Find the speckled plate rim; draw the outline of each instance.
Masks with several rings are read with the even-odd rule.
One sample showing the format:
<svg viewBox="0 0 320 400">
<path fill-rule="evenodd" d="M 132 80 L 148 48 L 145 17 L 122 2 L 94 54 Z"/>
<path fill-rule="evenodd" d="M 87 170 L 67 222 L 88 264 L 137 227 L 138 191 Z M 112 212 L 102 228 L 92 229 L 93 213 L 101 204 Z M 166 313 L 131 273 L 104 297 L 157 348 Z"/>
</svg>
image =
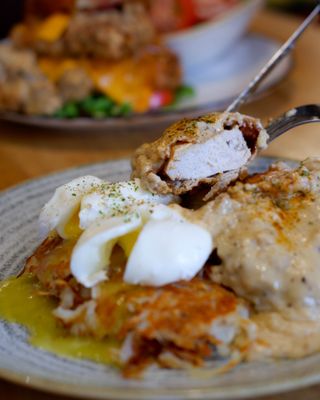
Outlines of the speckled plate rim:
<svg viewBox="0 0 320 400">
<path fill-rule="evenodd" d="M 230 399 L 268 395 L 299 389 L 320 382 L 320 369 L 294 379 L 289 378 L 283 378 L 275 379 L 267 385 L 251 384 L 247 386 L 240 385 L 231 387 L 226 390 L 217 390 L 213 387 L 194 388 L 168 388 L 126 388 L 108 386 L 108 388 L 88 385 L 80 385 L 61 383 L 48 379 L 32 374 L 27 375 L 16 372 L 0 367 L 0 377 L 13 383 L 55 394 L 66 395 L 82 398 L 117 399 L 197 399 Z M 52 173 L 43 177 L 29 180 L 0 192 L 0 201 L 6 194 L 13 193 L 17 190 L 26 189 L 35 183 L 39 183 L 58 178 L 73 172 L 85 173 L 89 167 L 105 168 L 106 175 L 108 168 L 114 171 L 110 174 L 130 172 L 129 159 L 120 160 L 84 165 L 59 172 Z M 286 161 L 292 165 L 296 164 L 296 160 L 285 159 L 270 157 L 259 157 L 257 160 L 259 170 L 259 164 L 266 166 L 275 161 Z M 120 167 L 120 171 L 116 170 Z"/>
<path fill-rule="evenodd" d="M 95 386 L 86 386 L 62 384 L 58 384 L 48 379 L 42 379 L 36 376 L 26 376 L 22 374 L 14 373 L 0 368 L 0 377 L 12 383 L 20 385 L 30 389 L 35 389 L 54 394 L 71 396 L 77 398 L 83 398 L 113 400 L 158 400 L 162 399 L 169 400 L 197 400 L 201 399 L 206 400 L 223 400 L 260 397 L 261 396 L 279 394 L 305 388 L 320 383 L 320 371 L 306 377 L 302 377 L 293 381 L 289 379 L 285 380 L 274 381 L 269 385 L 264 387 L 251 385 L 250 387 L 234 387 L 227 392 L 223 391 L 218 391 L 212 392 L 213 388 L 189 389 L 153 389 L 123 388 L 123 389 L 108 387 L 107 393 L 105 388 L 99 388 Z"/>
</svg>

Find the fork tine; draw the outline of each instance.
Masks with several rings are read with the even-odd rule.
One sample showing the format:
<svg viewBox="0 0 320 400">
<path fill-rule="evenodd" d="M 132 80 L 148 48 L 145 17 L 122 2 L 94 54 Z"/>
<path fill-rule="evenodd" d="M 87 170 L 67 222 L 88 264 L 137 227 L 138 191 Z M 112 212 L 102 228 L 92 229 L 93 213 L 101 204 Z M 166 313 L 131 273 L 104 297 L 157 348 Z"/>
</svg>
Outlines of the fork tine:
<svg viewBox="0 0 320 400">
<path fill-rule="evenodd" d="M 300 125 L 315 122 L 320 122 L 320 105 L 315 104 L 311 104 L 298 107 L 288 111 L 281 116 L 271 121 L 271 122 L 266 129 L 269 135 L 269 143 L 284 133 L 291 129 Z"/>
</svg>

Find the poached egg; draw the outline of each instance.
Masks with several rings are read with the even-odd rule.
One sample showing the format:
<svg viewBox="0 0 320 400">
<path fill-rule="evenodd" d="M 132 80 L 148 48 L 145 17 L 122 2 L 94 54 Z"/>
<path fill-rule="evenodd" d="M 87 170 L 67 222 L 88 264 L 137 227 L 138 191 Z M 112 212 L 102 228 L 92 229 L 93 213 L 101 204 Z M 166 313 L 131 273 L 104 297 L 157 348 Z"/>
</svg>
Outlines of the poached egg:
<svg viewBox="0 0 320 400">
<path fill-rule="evenodd" d="M 108 279 L 108 269 L 113 248 L 117 244 L 122 247 L 127 258 L 123 279 L 126 283 L 160 286 L 181 280 L 190 280 L 199 272 L 213 249 L 212 239 L 208 230 L 199 222 L 184 215 L 183 208 L 177 205 L 173 207 L 169 204 L 178 201 L 174 196 L 155 195 L 143 189 L 139 179 L 116 183 L 110 183 L 91 176 L 76 179 L 57 189 L 53 197 L 44 207 L 40 216 L 40 233 L 47 235 L 54 229 L 63 239 L 78 238 L 71 257 L 70 266 L 73 276 L 84 286 L 90 288 L 100 282 Z"/>
<path fill-rule="evenodd" d="M 43 208 L 40 214 L 39 221 L 39 230 L 40 236 L 43 240 L 52 230 L 56 230 L 57 232 L 62 238 L 67 239 L 79 233 L 79 227 L 77 223 L 77 217 L 83 196 L 92 191 L 94 191 L 104 182 L 100 179 L 93 176 L 84 176 L 75 179 L 68 183 L 57 188 L 53 196 Z"/>
<path fill-rule="evenodd" d="M 124 277 L 124 281 L 134 284 L 141 284 L 153 286 L 161 286 L 181 280 L 190 280 L 200 271 L 213 249 L 213 245 L 211 236 L 205 228 L 196 223 L 186 220 L 179 211 L 177 207 L 173 209 L 169 206 L 159 206 L 155 208 L 148 221 L 142 229 L 130 254 L 126 267 Z"/>
</svg>

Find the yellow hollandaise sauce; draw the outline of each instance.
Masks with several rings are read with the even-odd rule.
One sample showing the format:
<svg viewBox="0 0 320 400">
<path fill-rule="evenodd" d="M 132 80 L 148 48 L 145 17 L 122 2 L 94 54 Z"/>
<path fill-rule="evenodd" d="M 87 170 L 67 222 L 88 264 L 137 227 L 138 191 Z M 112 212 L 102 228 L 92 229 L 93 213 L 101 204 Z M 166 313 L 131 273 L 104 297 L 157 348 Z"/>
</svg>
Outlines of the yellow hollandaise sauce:
<svg viewBox="0 0 320 400">
<path fill-rule="evenodd" d="M 29 342 L 36 347 L 53 353 L 72 358 L 87 359 L 101 363 L 117 365 L 117 359 L 119 343 L 113 340 L 99 340 L 89 337 L 74 337 L 68 334 L 64 328 L 58 322 L 54 317 L 52 313 L 57 304 L 53 298 L 41 292 L 40 286 L 36 279 L 30 275 L 26 274 L 16 278 L 12 277 L 0 282 L 0 319 L 4 319 L 10 322 L 20 324 L 28 329 L 29 335 Z"/>
</svg>

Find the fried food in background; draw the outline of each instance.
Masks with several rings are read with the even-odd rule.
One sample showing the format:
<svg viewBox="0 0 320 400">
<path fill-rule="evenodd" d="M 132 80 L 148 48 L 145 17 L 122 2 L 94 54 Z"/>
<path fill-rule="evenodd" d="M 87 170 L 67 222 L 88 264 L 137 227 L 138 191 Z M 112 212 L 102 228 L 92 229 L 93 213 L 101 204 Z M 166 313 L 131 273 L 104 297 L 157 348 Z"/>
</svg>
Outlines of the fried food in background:
<svg viewBox="0 0 320 400">
<path fill-rule="evenodd" d="M 72 55 L 79 56 L 88 56 L 105 58 L 111 60 L 118 60 L 133 54 L 144 45 L 151 43 L 155 36 L 154 27 L 144 11 L 143 7 L 137 4 L 129 4 L 124 6 L 123 11 L 121 12 L 114 10 L 105 13 L 101 13 L 88 16 L 84 13 L 80 13 L 75 16 L 67 29 L 65 38 L 66 42 L 66 46 Z"/>
<path fill-rule="evenodd" d="M 0 109 L 4 109 L 14 112 L 20 112 L 32 115 L 34 114 L 49 115 L 55 112 L 62 105 L 61 100 L 55 87 L 42 73 L 37 64 L 34 54 L 30 50 L 17 51 L 6 45 L 0 45 Z"/>
<path fill-rule="evenodd" d="M 60 95 L 64 101 L 79 101 L 88 96 L 94 87 L 93 82 L 84 69 L 80 67 L 76 67 L 69 70 L 68 69 L 61 75 L 57 81 L 57 85 Z"/>
<path fill-rule="evenodd" d="M 52 114 L 62 117 L 75 117 L 79 115 L 99 117 L 123 115 L 131 110 L 135 112 L 143 112 L 173 103 L 175 99 L 175 94 L 183 81 L 179 61 L 175 54 L 161 44 L 149 15 L 140 1 L 115 1 L 77 2 L 69 1 L 47 2 L 32 1 L 27 3 L 27 13 L 25 21 L 13 28 L 10 38 L 12 42 L 3 46 L 3 53 L 10 52 L 18 56 L 19 50 L 24 55 L 27 50 L 34 59 L 34 68 L 41 77 L 44 90 L 50 100 L 50 106 L 46 100 L 43 105 L 29 107 L 28 91 L 33 84 L 25 75 L 21 76 L 17 89 L 17 82 L 5 81 L 5 86 L 2 90 L 0 109 L 4 111 L 13 111 L 27 114 L 46 115 Z M 13 61 L 10 57 L 3 67 L 1 59 L 0 68 L 8 70 L 8 66 Z M 52 102 L 53 93 L 59 100 Z M 27 86 L 28 90 L 23 90 L 19 87 Z"/>
<path fill-rule="evenodd" d="M 136 53 L 135 57 L 127 58 L 117 62 L 111 62 L 104 60 L 87 58 L 78 60 L 70 58 L 58 58 L 43 57 L 39 58 L 39 66 L 46 76 L 52 81 L 64 87 L 70 83 L 69 79 L 65 83 L 66 73 L 72 79 L 72 71 L 81 69 L 86 75 L 89 88 L 89 80 L 91 81 L 95 90 L 110 97 L 119 104 L 124 103 L 130 103 L 135 112 L 143 112 L 153 108 L 153 102 L 156 95 L 163 93 L 170 93 L 174 91 L 181 79 L 181 73 L 176 56 L 164 47 L 156 44 L 145 47 Z M 77 93 L 79 88 L 74 88 Z"/>
<path fill-rule="evenodd" d="M 39 55 L 84 57 L 88 56 L 112 60 L 118 60 L 133 54 L 144 45 L 152 43 L 155 39 L 155 31 L 152 23 L 142 5 L 138 4 L 125 3 L 120 10 L 113 8 L 96 12 L 77 12 L 72 15 L 61 13 L 55 13 L 44 19 L 18 25 L 12 32 L 11 38 L 17 47 L 30 47 Z"/>
<path fill-rule="evenodd" d="M 234 6 L 239 3 L 239 0 L 149 0 L 145 1 L 147 5 L 152 19 L 158 31 L 163 32 L 170 32 L 184 29 L 201 22 L 217 18 L 222 14 L 230 9 Z"/>
</svg>

